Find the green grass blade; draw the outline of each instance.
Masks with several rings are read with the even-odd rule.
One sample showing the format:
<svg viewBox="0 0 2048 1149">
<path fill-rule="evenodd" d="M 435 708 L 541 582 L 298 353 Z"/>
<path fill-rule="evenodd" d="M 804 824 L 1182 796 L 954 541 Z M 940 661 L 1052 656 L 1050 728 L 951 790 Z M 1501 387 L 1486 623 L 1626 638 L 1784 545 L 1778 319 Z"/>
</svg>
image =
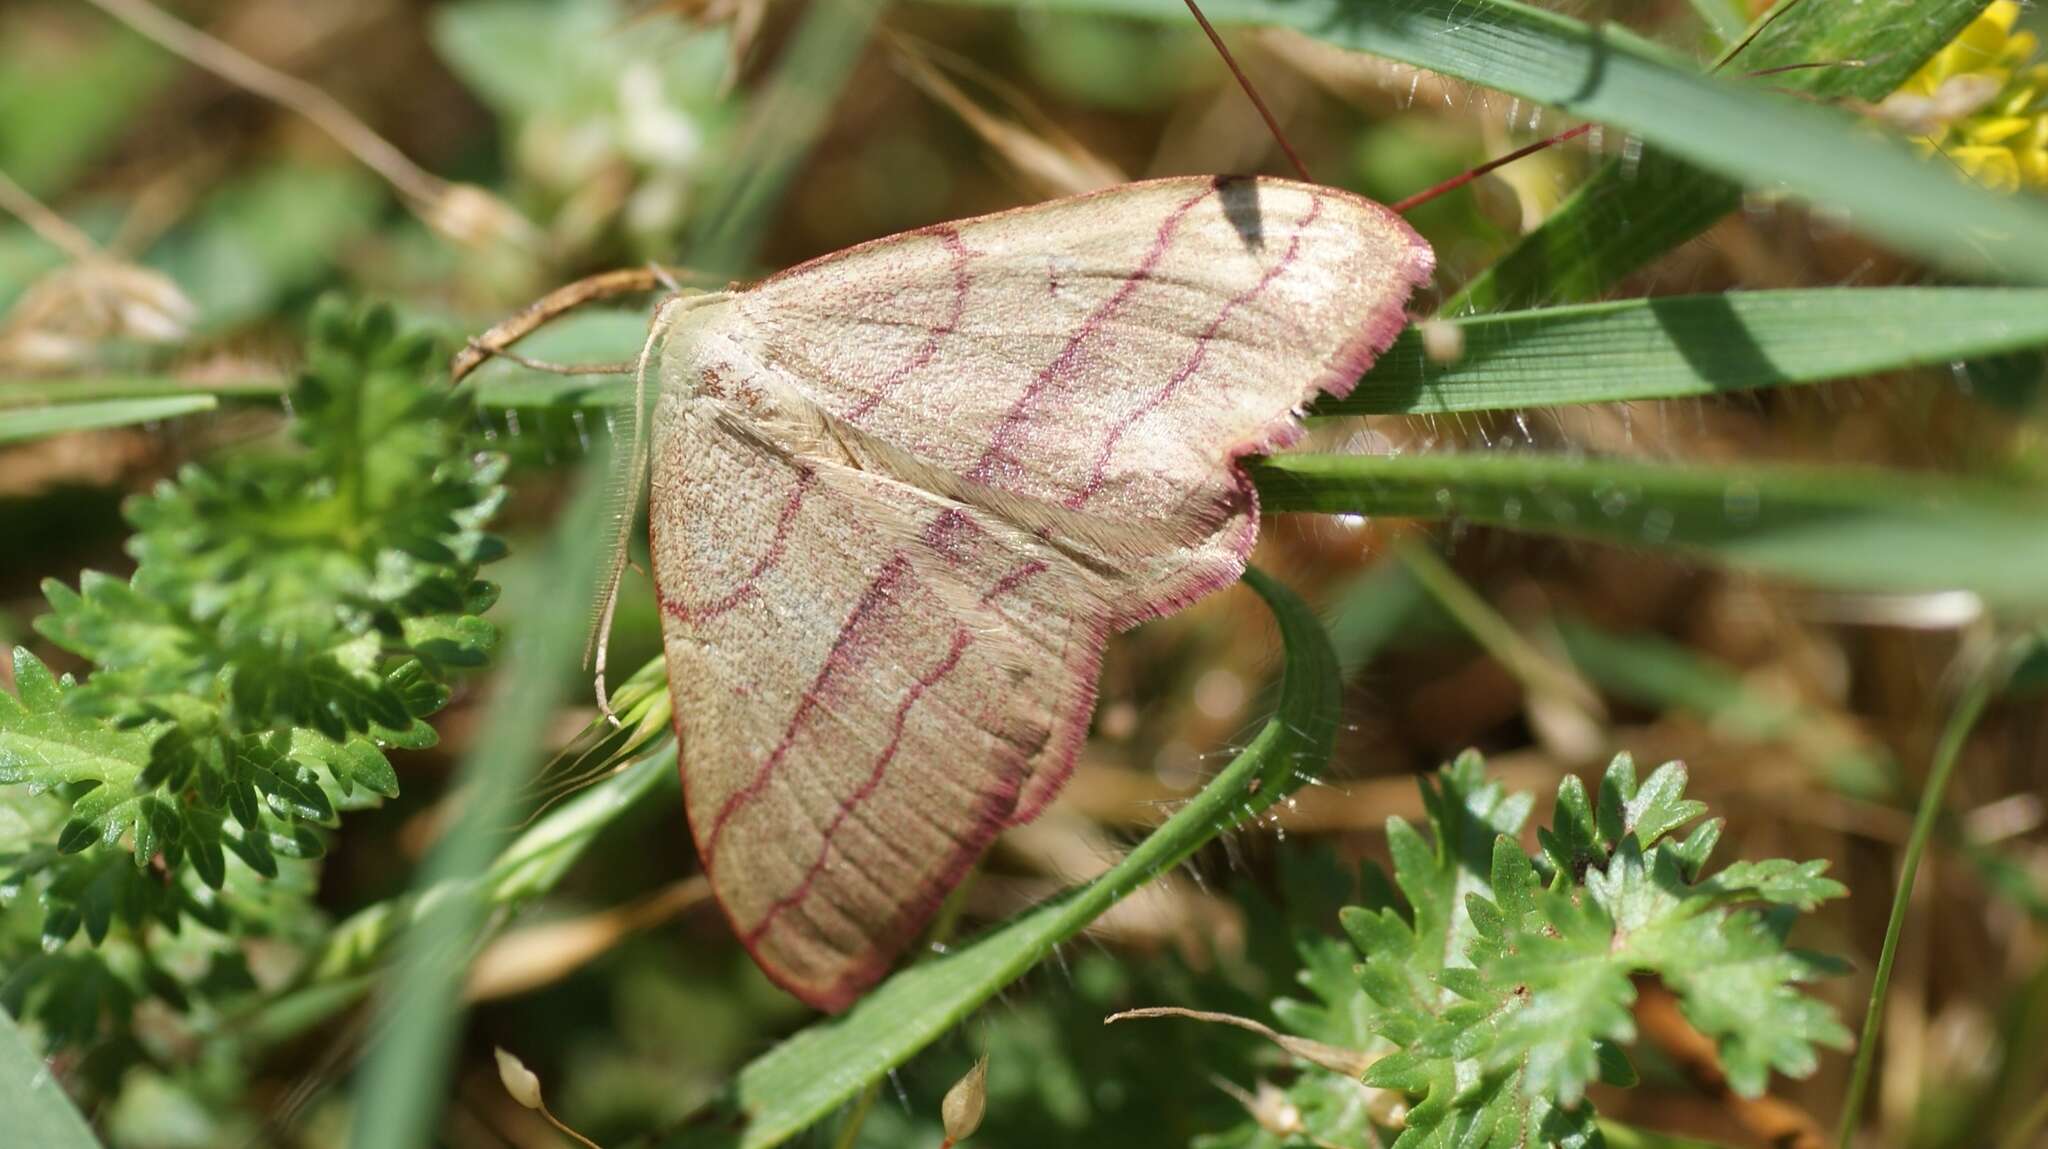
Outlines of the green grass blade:
<svg viewBox="0 0 2048 1149">
<path fill-rule="evenodd" d="M 1968 184 L 1947 163 L 1925 161 L 1904 144 L 1867 128 L 1846 112 L 1770 94 L 1763 84 L 1706 76 L 1665 50 L 1613 25 L 1593 26 L 1509 0 L 1405 0 L 1395 3 L 1354 0 L 1211 0 L 1204 8 L 1215 21 L 1291 27 L 1336 46 L 1405 62 L 1624 129 L 1682 159 L 1750 187 L 1785 192 L 1842 210 L 1854 227 L 1899 249 L 1962 273 L 2048 281 L 2048 210 L 2029 200 L 1998 195 Z M 1189 18 L 1181 0 L 954 0 L 1038 9 L 1052 8 L 1182 22 Z M 1905 14 L 1889 9 L 1885 17 L 1896 22 Z"/>
<path fill-rule="evenodd" d="M 283 376 L 201 381 L 166 375 L 107 375 L 52 377 L 0 377 L 0 422 L 10 419 L 9 409 L 120 399 L 157 399 L 206 395 L 218 398 L 274 398 L 284 393 L 292 381 Z"/>
<path fill-rule="evenodd" d="M 12 1016 L 0 1009 L 0 1112 L 6 1115 L 7 1143 L 49 1149 L 100 1149 L 98 1140 Z"/>
<path fill-rule="evenodd" d="M 361 1149 L 429 1144 L 448 1090 L 449 1063 L 461 1020 L 461 981 L 487 909 L 480 889 L 526 780 L 542 754 L 565 667 L 574 664 L 584 637 L 587 616 L 560 604 L 588 602 L 595 588 L 594 557 L 601 554 L 610 522 L 599 509 L 606 495 L 595 468 L 555 532 L 522 601 L 514 601 L 504 615 L 520 622 L 507 672 L 493 700 L 479 740 L 462 765 L 457 782 L 460 811 L 426 862 L 417 883 L 421 890 L 445 887 L 438 897 L 423 899 L 413 924 L 399 943 L 400 956 L 378 1013 L 376 1035 L 359 1082 L 351 1144 Z"/>
<path fill-rule="evenodd" d="M 1634 162 L 1608 161 L 1535 231 L 1443 306 L 1445 315 L 1593 298 L 1624 277 L 1699 234 L 1740 204 L 1740 186 L 1652 145 Z M 1860 60 L 1863 66 L 1801 69 L 1772 75 L 1769 84 L 1816 99 L 1876 103 L 1898 87 L 1984 8 L 1988 0 L 1921 0 L 1909 7 L 1864 4 L 1854 0 L 1785 0 L 1765 31 L 1722 69 L 1732 74 L 1813 62 Z"/>
<path fill-rule="evenodd" d="M 1291 455 L 1253 461 L 1249 466 L 1266 509 L 1446 519 L 1677 553 L 1699 559 L 1835 589 L 1890 592 L 1969 590 L 1993 604 L 2027 608 L 2048 604 L 2048 500 L 2037 494 L 1966 481 L 1857 468 L 1673 465 L 1528 453 L 1399 456 Z"/>
<path fill-rule="evenodd" d="M 1173 868 L 1218 834 L 1254 818 L 1328 760 L 1340 708 L 1338 669 L 1329 640 L 1306 605 L 1281 585 L 1253 569 L 1245 580 L 1272 608 L 1284 643 L 1285 661 L 1278 710 L 1248 747 L 1192 800 L 1100 879 L 1002 925 L 944 957 L 922 962 L 896 975 L 846 1013 L 800 1033 L 741 1070 L 734 1087 L 735 1099 L 746 1123 L 737 1143 L 749 1149 L 778 1145 L 827 1115 L 871 1082 L 924 1048 L 1132 891 Z"/>
<path fill-rule="evenodd" d="M 113 428 L 161 420 L 214 409 L 219 402 L 212 394 L 184 394 L 152 398 L 135 398 L 69 403 L 45 407 L 7 411 L 0 415 L 0 443 L 19 442 L 76 431 Z"/>
<path fill-rule="evenodd" d="M 1816 765 L 1829 785 L 1862 796 L 1885 796 L 1897 781 L 1896 766 L 1880 748 L 1854 739 L 1841 723 L 1798 699 L 1760 688 L 1732 667 L 1705 657 L 1687 646 L 1654 635 L 1613 633 L 1568 616 L 1550 620 L 1569 658 L 1579 671 L 1607 694 L 1641 705 L 1688 713 L 1707 724 L 1718 738 L 1741 743 L 1780 743 L 1792 747 Z"/>
<path fill-rule="evenodd" d="M 1333 590 L 1325 626 L 1336 656 L 1341 678 L 1348 682 L 1361 672 L 1378 652 L 1386 646 L 1428 601 L 1426 590 L 1403 564 L 1381 561 Z"/>
<path fill-rule="evenodd" d="M 745 138 L 717 184 L 705 196 L 706 209 L 686 246 L 695 269 L 720 275 L 744 273 L 780 195 L 826 126 L 885 0 L 840 0 L 810 7 L 788 45 L 781 52 L 773 75 L 751 110 Z"/>
<path fill-rule="evenodd" d="M 2009 667 L 2002 658 L 1978 670 L 1965 686 L 1941 732 L 1900 867 L 1899 876 L 1857 1046 L 1857 1052 L 1839 1120 L 1838 1143 L 1841 1149 L 1853 1149 L 1864 1101 L 1874 1068 L 1891 976 L 1921 858 L 1941 818 L 1949 780 L 1974 727 L 1998 691 Z"/>
<path fill-rule="evenodd" d="M 1788 384 L 1806 384 L 2014 351 L 2048 344 L 2048 289 L 1899 288 L 1772 291 L 1640 299 L 1449 320 L 1464 335 L 1463 355 L 1452 363 L 1430 361 L 1414 328 L 1403 332 L 1349 396 L 1317 402 L 1312 414 L 1440 414 L 1570 404 L 1700 396 Z"/>
<path fill-rule="evenodd" d="M 1749 24 L 1747 13 L 1739 0 L 1691 0 L 1691 5 L 1709 34 L 1709 38 L 1716 47 L 1728 45 L 1738 40 L 1745 32 Z"/>
</svg>

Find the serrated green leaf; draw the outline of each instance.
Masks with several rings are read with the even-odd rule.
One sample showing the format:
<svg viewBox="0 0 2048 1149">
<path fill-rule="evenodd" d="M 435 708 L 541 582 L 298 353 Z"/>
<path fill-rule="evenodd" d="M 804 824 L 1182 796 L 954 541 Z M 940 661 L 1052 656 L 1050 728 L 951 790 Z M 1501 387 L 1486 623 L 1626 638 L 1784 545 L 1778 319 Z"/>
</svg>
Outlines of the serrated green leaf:
<svg viewBox="0 0 2048 1149">
<path fill-rule="evenodd" d="M 1771 1070 L 1804 1075 L 1817 1066 L 1815 1044 L 1840 1044 L 1847 1035 L 1827 1008 L 1796 988 L 1833 968 L 1821 959 L 1784 948 L 1789 913 L 1771 918 L 1738 902 L 1809 904 L 1834 893 L 1816 865 L 1758 861 L 1695 880 L 1719 827 L 1711 821 L 1680 843 L 1669 832 L 1704 812 L 1684 796 L 1684 772 L 1666 765 L 1640 784 L 1625 755 L 1606 771 L 1597 805 L 1588 804 L 1582 783 L 1561 784 L 1557 824 L 1541 835 L 1549 882 L 1510 834 L 1495 834 L 1485 886 L 1463 893 L 1463 924 L 1441 911 L 1446 874 L 1472 865 L 1450 846 L 1476 802 L 1430 801 L 1429 837 L 1395 822 L 1388 831 L 1399 879 L 1415 908 L 1412 925 L 1391 911 L 1345 910 L 1339 917 L 1367 961 L 1359 982 L 1378 1010 L 1374 1032 L 1400 1048 L 1367 1071 L 1367 1084 L 1407 1092 L 1415 1102 L 1399 1144 L 1478 1144 L 1505 1132 L 1567 1142 L 1594 1138 L 1585 1091 L 1594 1081 L 1631 1082 L 1635 1076 L 1622 1047 L 1634 1039 L 1634 978 L 1656 975 L 1677 994 L 1689 1017 L 1718 1042 L 1738 1088 L 1754 1093 Z M 1470 756 L 1444 769 L 1425 795 L 1489 794 L 1493 809 L 1513 809 Z M 1457 965 L 1436 957 L 1447 943 L 1462 946 Z"/>
<path fill-rule="evenodd" d="M 75 688 L 61 685 L 45 666 L 24 648 L 15 648 L 13 667 L 19 700 L 0 692 L 0 784 L 21 784 L 39 787 L 86 781 L 103 783 L 125 790 L 148 763 L 150 739 L 142 734 L 114 729 L 102 720 L 73 716 L 64 710 L 64 695 Z"/>
<path fill-rule="evenodd" d="M 1794 906 L 1803 911 L 1810 911 L 1824 901 L 1848 896 L 1848 889 L 1840 883 L 1823 876 L 1829 865 L 1826 860 L 1794 861 L 1787 858 L 1733 862 L 1700 886 L 1702 892 L 1733 897 L 1755 897 L 1770 903 Z"/>
<path fill-rule="evenodd" d="M 1657 843 L 1667 832 L 1701 816 L 1706 810 L 1704 803 L 1682 797 L 1688 776 L 1683 764 L 1675 761 L 1662 765 L 1638 787 L 1632 757 L 1624 753 L 1616 756 L 1602 780 L 1597 820 L 1610 851 L 1620 845 L 1624 836 L 1632 836 L 1644 849 Z"/>
<path fill-rule="evenodd" d="M 1846 1050 L 1854 1038 L 1825 1004 L 1799 993 L 1794 986 L 1839 972 L 1840 966 L 1783 947 L 1783 936 L 1791 918 L 1785 914 L 1767 915 L 1745 910 L 1719 917 L 1704 914 L 1687 920 L 1653 942 L 1660 950 L 1659 975 L 1679 997 L 1685 1017 L 1702 1033 L 1715 1040 L 1732 1089 L 1749 1098 L 1763 1094 L 1771 1071 L 1798 1077 L 1808 1076 L 1818 1067 L 1816 1044 Z"/>
<path fill-rule="evenodd" d="M 1576 775 L 1567 775 L 1559 784 L 1552 826 L 1538 829 L 1538 838 L 1553 871 L 1572 884 L 1582 883 L 1587 867 L 1606 860 L 1607 848 L 1583 784 Z"/>
</svg>

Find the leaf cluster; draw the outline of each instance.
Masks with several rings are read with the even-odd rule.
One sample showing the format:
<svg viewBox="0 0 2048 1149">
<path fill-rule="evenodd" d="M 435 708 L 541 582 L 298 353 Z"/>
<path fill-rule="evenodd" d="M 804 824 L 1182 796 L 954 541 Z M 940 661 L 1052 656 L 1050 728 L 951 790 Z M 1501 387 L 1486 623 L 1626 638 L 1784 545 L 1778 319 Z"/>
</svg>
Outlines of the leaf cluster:
<svg viewBox="0 0 2048 1149">
<path fill-rule="evenodd" d="M 54 1044 L 86 1042 L 142 992 L 185 1005 L 185 988 L 207 985 L 208 972 L 173 978 L 157 955 L 192 921 L 222 935 L 278 934 L 309 915 L 310 882 L 291 868 L 320 855 L 340 812 L 398 794 L 389 749 L 431 747 L 436 736 L 424 718 L 446 704 L 454 676 L 487 660 L 497 633 L 481 616 L 498 593 L 477 571 L 502 549 L 483 529 L 502 498 L 501 460 L 468 449 L 469 399 L 440 383 L 435 341 L 400 331 L 388 309 L 329 305 L 316 312 L 306 368 L 291 393 L 290 439 L 184 470 L 126 507 L 136 568 L 129 580 L 87 570 L 75 589 L 52 580 L 44 588 L 51 610 L 34 624 L 42 636 L 93 665 L 83 683 L 59 677 L 24 648 L 13 653 L 18 700 L 0 693 L 0 806 L 21 821 L 16 835 L 0 837 L 0 896 L 40 902 L 39 957 L 9 951 L 5 1005 L 40 1017 Z M 0 937 L 0 952 L 28 948 L 14 933 Z M 68 946 L 80 933 L 100 954 Z"/>
<path fill-rule="evenodd" d="M 1637 1077 L 1625 1049 L 1638 1038 L 1632 1011 L 1639 979 L 1654 977 L 1675 995 L 1688 1022 L 1715 1043 L 1730 1086 L 1747 1097 L 1761 1093 L 1772 1070 L 1798 1078 L 1816 1070 L 1816 1046 L 1847 1047 L 1852 1037 L 1830 1010 L 1798 987 L 1841 970 L 1834 960 L 1785 945 L 1798 913 L 1846 893 L 1818 861 L 1737 861 L 1709 875 L 1706 865 L 1724 825 L 1685 795 L 1686 770 L 1670 762 L 1640 781 L 1629 756 L 1616 757 L 1592 796 L 1575 776 L 1563 779 L 1552 824 L 1536 832 L 1540 850 L 1532 856 L 1518 843 L 1534 799 L 1488 780 L 1480 757 L 1468 753 L 1424 783 L 1427 833 L 1396 817 L 1388 821 L 1394 880 L 1367 866 L 1364 902 L 1338 914 L 1351 945 L 1315 934 L 1298 939 L 1302 982 L 1316 1000 L 1276 1002 L 1279 1022 L 1297 1035 L 1380 1055 L 1359 1082 L 1312 1068 L 1290 1090 L 1309 1143 L 1361 1140 L 1369 1118 L 1397 1147 L 1600 1144 L 1586 1090 L 1592 1082 L 1632 1085 Z"/>
</svg>

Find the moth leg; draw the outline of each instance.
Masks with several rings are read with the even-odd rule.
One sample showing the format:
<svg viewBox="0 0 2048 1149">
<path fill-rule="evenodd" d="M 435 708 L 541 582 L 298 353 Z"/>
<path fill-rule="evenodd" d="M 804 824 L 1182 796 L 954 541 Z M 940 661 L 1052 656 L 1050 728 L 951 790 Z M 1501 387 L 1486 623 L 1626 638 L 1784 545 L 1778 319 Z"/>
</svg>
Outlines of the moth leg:
<svg viewBox="0 0 2048 1149">
<path fill-rule="evenodd" d="M 645 483 L 649 464 L 646 428 L 648 374 L 656 352 L 668 332 L 671 315 L 684 298 L 672 295 L 658 307 L 635 369 L 635 384 L 628 423 L 630 450 L 621 452 L 615 442 L 609 457 L 607 478 L 608 500 L 607 514 L 615 524 L 586 645 L 586 660 L 594 669 L 594 694 L 603 717 L 616 729 L 623 724 L 611 707 L 605 683 L 609 638 L 624 572 L 628 562 L 632 528 L 636 522 L 641 488 Z"/>
</svg>

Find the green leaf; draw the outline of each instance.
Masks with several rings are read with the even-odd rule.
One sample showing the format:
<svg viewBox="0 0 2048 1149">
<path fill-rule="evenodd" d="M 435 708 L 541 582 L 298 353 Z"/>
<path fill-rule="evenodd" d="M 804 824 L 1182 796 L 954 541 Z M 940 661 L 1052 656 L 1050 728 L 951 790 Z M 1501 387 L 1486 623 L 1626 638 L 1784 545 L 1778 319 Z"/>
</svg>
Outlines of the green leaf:
<svg viewBox="0 0 2048 1149">
<path fill-rule="evenodd" d="M 1741 204 L 1740 184 L 1695 166 L 1653 145 L 1632 156 L 1607 162 L 1516 247 L 1444 305 L 1446 315 L 1593 298 L 1632 272 L 1692 238 Z M 1761 18 L 1766 29 L 1721 70 L 1728 74 L 1835 61 L 1860 61 L 1858 67 L 1809 67 L 1773 73 L 1768 84 L 1816 99 L 1879 103 L 1970 22 L 1988 0 L 1917 0 L 1906 20 L 1895 7 L 1848 0 L 1792 0 L 1776 4 Z"/>
<path fill-rule="evenodd" d="M 44 1149 L 98 1149 L 99 1143 L 48 1065 L 37 1054 L 13 1018 L 0 1011 L 0 1112 L 7 1114 L 8 1136 L 14 1143 Z"/>
<path fill-rule="evenodd" d="M 111 1081 L 146 1051 L 135 1034 L 136 1002 L 152 995 L 177 1011 L 223 1016 L 262 991 L 217 972 L 251 935 L 309 949 L 321 928 L 310 871 L 338 814 L 398 790 L 384 746 L 431 746 L 434 732 L 420 718 L 447 702 L 451 667 L 476 665 L 493 643 L 496 629 L 475 616 L 496 596 L 476 566 L 498 550 L 482 529 L 501 497 L 499 461 L 473 451 L 469 402 L 439 382 L 441 357 L 429 340 L 399 331 L 388 311 L 319 307 L 307 373 L 292 393 L 303 450 L 248 451 L 190 467 L 129 504 L 137 571 L 128 582 L 86 571 L 76 590 L 46 582 L 51 609 L 36 629 L 96 665 L 84 685 L 61 683 L 25 652 L 16 658 L 19 699 L 0 695 L 0 783 L 49 792 L 31 804 L 46 824 L 7 858 L 0 890 L 42 906 L 41 936 L 19 929 L 0 956 L 11 973 L 0 996 L 40 1023 L 53 1049 L 90 1046 L 98 1075 Z M 187 917 L 207 930 L 181 931 Z"/>
<path fill-rule="evenodd" d="M 1826 1006 L 1799 993 L 1799 984 L 1837 969 L 1833 962 L 1784 948 L 1790 905 L 1757 911 L 1755 903 L 1810 904 L 1843 891 L 1820 876 L 1822 863 L 1767 862 L 1735 866 L 1706 881 L 1695 880 L 1713 831 L 1676 843 L 1664 835 L 1702 810 L 1683 795 L 1683 771 L 1667 764 L 1637 786 L 1633 765 L 1620 758 L 1607 772 L 1598 809 L 1589 809 L 1583 785 L 1570 778 L 1560 787 L 1559 822 L 1544 833 L 1550 879 L 1522 851 L 1507 819 L 1483 863 L 1470 850 L 1472 796 L 1498 794 L 1474 756 L 1441 770 L 1438 787 L 1423 786 L 1431 817 L 1427 837 L 1390 818 L 1389 837 L 1401 890 L 1415 911 L 1411 924 L 1393 910 L 1344 910 L 1342 919 L 1366 959 L 1360 982 L 1379 1011 L 1372 1031 L 1400 1047 L 1366 1072 L 1367 1085 L 1403 1091 L 1415 1101 L 1396 1146 L 1595 1142 L 1585 1090 L 1596 1079 L 1629 1084 L 1635 1075 L 1620 1047 L 1635 1039 L 1633 978 L 1654 974 L 1676 993 L 1688 1017 L 1717 1042 L 1735 1088 L 1753 1097 L 1772 1069 L 1804 1077 L 1816 1068 L 1815 1044 L 1845 1046 L 1849 1035 Z M 1444 913 L 1445 891 L 1463 890 L 1462 916 Z M 1527 794 L 1492 803 L 1526 807 Z"/>
<path fill-rule="evenodd" d="M 1900 141 L 1876 135 L 1848 113 L 1769 93 L 1763 84 L 1703 75 L 1671 53 L 1611 24 L 1593 26 L 1511 1 L 1419 0 L 1411 3 L 1371 4 L 1342 0 L 1212 0 L 1203 7 L 1213 20 L 1291 27 L 1335 46 L 1412 64 L 1632 132 L 1684 160 L 1757 189 L 1780 190 L 1842 211 L 1851 225 L 1908 253 L 1959 272 L 2048 281 L 2048 211 L 2033 201 L 1991 193 L 1965 182 L 1946 163 L 1925 161 Z M 1183 22 L 1186 6 L 1173 0 L 1032 0 L 1030 6 Z M 971 0 L 978 5 L 1012 6 L 1020 0 Z"/>
<path fill-rule="evenodd" d="M 940 1036 L 1116 903 L 1185 859 L 1215 836 L 1256 817 L 1328 760 L 1341 703 L 1334 653 L 1309 609 L 1274 580 L 1256 571 L 1247 571 L 1246 582 L 1264 598 L 1279 624 L 1286 657 L 1277 712 L 1247 748 L 1194 798 L 1103 877 L 941 956 L 899 972 L 842 1016 L 812 1026 L 740 1070 L 732 1098 L 746 1121 L 738 1143 L 748 1149 L 776 1145 L 794 1136 Z"/>
<path fill-rule="evenodd" d="M 83 430 L 112 428 L 157 421 L 214 409 L 219 403 L 212 394 L 185 394 L 175 396 L 68 403 L 45 407 L 8 412 L 0 421 L 0 443 L 16 442 Z"/>
<path fill-rule="evenodd" d="M 1791 905 L 1803 911 L 1810 911 L 1823 901 L 1848 896 L 1847 887 L 1823 876 L 1828 864 L 1821 860 L 1797 862 L 1787 859 L 1732 862 L 1701 887 L 1715 894 L 1733 897 L 1754 897 L 1773 904 Z"/>
<path fill-rule="evenodd" d="M 1430 360 L 1415 327 L 1407 328 L 1345 399 L 1323 399 L 1310 408 L 1313 415 L 1454 413 L 1569 404 L 1703 396 L 1775 386 L 1811 383 L 1955 361 L 2048 344 L 2048 291 L 2021 289 L 1923 288 L 1852 289 L 1834 288 L 1650 298 L 1446 320 L 1463 336 L 1463 353 L 1453 362 Z"/>
<path fill-rule="evenodd" d="M 1654 963 L 1660 977 L 1679 997 L 1684 1015 L 1700 1033 L 1715 1039 L 1731 1087 L 1745 1098 L 1762 1095 L 1772 1070 L 1796 1077 L 1810 1076 L 1818 1067 L 1816 1044 L 1847 1050 L 1855 1039 L 1827 1005 L 1798 992 L 1795 985 L 1841 972 L 1841 965 L 1784 947 L 1784 935 L 1793 920 L 1787 913 L 1764 914 L 1746 910 L 1720 917 L 1702 915 L 1681 921 L 1655 940 L 1639 943 L 1645 963 Z"/>
<path fill-rule="evenodd" d="M 2033 607 L 2048 601 L 2048 501 L 2036 493 L 1959 480 L 1853 468 L 1815 468 L 1773 465 L 1667 465 L 1526 453 L 1401 456 L 1285 455 L 1248 463 L 1268 511 L 1304 511 L 1443 519 L 1661 550 L 1836 589 L 1895 592 L 1967 590 L 1998 606 Z"/>
<path fill-rule="evenodd" d="M 19 699 L 0 691 L 0 784 L 21 784 L 39 788 L 82 782 L 102 784 L 107 791 L 124 796 L 149 760 L 150 738 L 140 733 L 119 730 L 98 719 L 73 715 L 65 708 L 65 696 L 77 688 L 58 681 L 41 661 L 23 647 L 13 650 L 13 669 Z"/>
<path fill-rule="evenodd" d="M 1613 759 L 1601 782 L 1596 819 L 1610 852 L 1619 847 L 1624 837 L 1632 837 L 1644 847 L 1655 845 L 1665 834 L 1705 814 L 1705 803 L 1683 797 L 1689 774 L 1681 762 L 1665 763 L 1638 787 L 1633 758 L 1624 752 Z"/>
</svg>

